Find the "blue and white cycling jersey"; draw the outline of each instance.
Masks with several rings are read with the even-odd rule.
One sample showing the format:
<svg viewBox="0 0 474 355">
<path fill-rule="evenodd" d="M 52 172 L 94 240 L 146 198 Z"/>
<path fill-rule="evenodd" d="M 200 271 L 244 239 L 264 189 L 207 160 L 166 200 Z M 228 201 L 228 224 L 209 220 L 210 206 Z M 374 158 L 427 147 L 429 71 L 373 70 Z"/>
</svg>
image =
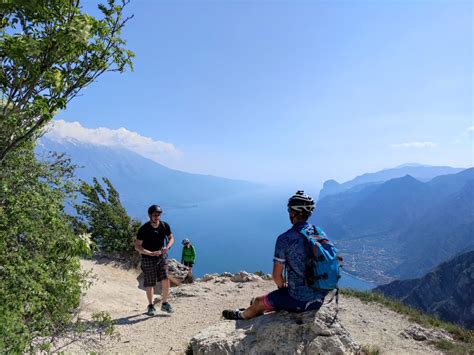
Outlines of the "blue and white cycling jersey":
<svg viewBox="0 0 474 355">
<path fill-rule="evenodd" d="M 310 301 L 326 297 L 327 291 L 314 289 L 305 284 L 305 276 L 307 252 L 306 245 L 306 238 L 298 231 L 309 224 L 306 222 L 301 222 L 293 225 L 294 226 L 278 237 L 275 245 L 274 262 L 280 263 L 286 265 L 288 277 L 288 287 L 290 296 L 300 301 Z"/>
</svg>

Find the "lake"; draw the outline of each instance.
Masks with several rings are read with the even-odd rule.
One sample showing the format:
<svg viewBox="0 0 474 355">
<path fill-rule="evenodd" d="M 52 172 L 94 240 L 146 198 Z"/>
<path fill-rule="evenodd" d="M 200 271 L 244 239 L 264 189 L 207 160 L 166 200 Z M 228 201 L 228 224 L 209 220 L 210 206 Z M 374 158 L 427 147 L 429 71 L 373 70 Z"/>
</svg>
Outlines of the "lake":
<svg viewBox="0 0 474 355">
<path fill-rule="evenodd" d="M 199 277 L 207 273 L 237 272 L 243 270 L 250 272 L 261 271 L 265 273 L 271 273 L 273 262 L 273 255 L 276 238 L 291 227 L 286 208 L 287 199 L 295 191 L 283 191 L 279 189 L 266 188 L 258 191 L 196 204 L 185 208 L 176 208 L 164 206 L 164 213 L 162 219 L 170 224 L 175 238 L 175 245 L 170 251 L 170 257 L 180 260 L 182 247 L 180 242 L 185 238 L 189 238 L 195 247 L 197 252 L 196 264 L 193 269 L 194 274 Z M 369 289 L 377 285 L 361 280 L 344 273 L 340 283 L 340 287 L 349 287 L 361 290 Z"/>
</svg>

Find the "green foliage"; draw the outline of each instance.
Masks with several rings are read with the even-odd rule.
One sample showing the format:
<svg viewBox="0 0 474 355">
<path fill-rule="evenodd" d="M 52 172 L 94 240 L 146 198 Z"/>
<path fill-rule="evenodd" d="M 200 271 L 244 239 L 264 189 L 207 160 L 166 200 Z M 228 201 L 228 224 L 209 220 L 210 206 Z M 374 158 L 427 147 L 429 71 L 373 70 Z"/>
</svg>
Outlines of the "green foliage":
<svg viewBox="0 0 474 355">
<path fill-rule="evenodd" d="M 443 329 L 452 334 L 454 338 L 457 342 L 448 345 L 446 341 L 440 341 L 434 344 L 442 349 L 447 347 L 452 348 L 455 353 L 459 349 L 468 349 L 467 353 L 474 353 L 474 331 L 462 327 L 452 323 L 445 322 L 431 315 L 425 314 L 418 310 L 403 304 L 395 300 L 388 298 L 377 292 L 363 291 L 359 291 L 351 289 L 342 289 L 341 294 L 358 298 L 367 303 L 374 302 L 381 304 L 390 309 L 398 313 L 403 314 L 408 316 L 410 321 L 415 322 L 425 327 L 433 327 Z"/>
<path fill-rule="evenodd" d="M 137 232 L 140 226 L 140 222 L 129 217 L 121 203 L 119 194 L 107 178 L 102 178 L 107 188 L 103 188 L 95 177 L 92 185 L 82 182 L 80 189 L 81 194 L 85 197 L 82 204 L 76 206 L 77 211 L 87 225 L 92 241 L 95 242 L 99 250 L 107 254 L 114 254 L 132 259 L 136 259 L 137 254 L 134 248 L 134 243 Z"/>
<path fill-rule="evenodd" d="M 271 274 L 270 276 L 269 274 L 262 272 L 264 271 L 257 271 L 255 272 L 254 273 L 254 274 L 260 277 L 265 280 L 272 280 Z"/>
<path fill-rule="evenodd" d="M 125 42 L 121 37 L 121 30 L 129 19 L 123 17 L 123 11 L 128 0 L 108 0 L 106 5 L 98 5 L 102 18 L 96 18 L 88 14 L 81 9 L 79 0 L 53 0 L 47 1 L 25 0 L 0 2 L 0 102 L 2 106 L 0 110 L 0 162 L 14 148 L 27 139 L 34 139 L 51 119 L 58 110 L 62 109 L 85 87 L 94 81 L 106 71 L 115 71 L 122 72 L 128 67 L 132 68 L 133 53 L 125 48 Z"/>
<path fill-rule="evenodd" d="M 377 346 L 373 345 L 363 345 L 360 354 L 363 355 L 377 355 L 381 354 L 381 352 L 379 348 Z"/>
<path fill-rule="evenodd" d="M 110 314 L 104 311 L 99 311 L 101 312 L 96 312 L 92 314 L 92 326 L 96 333 L 99 333 L 101 339 L 103 335 L 111 337 L 118 336 L 115 330 L 115 325 Z"/>
<path fill-rule="evenodd" d="M 0 349 L 0 353 L 21 352 L 30 349 L 33 343 L 40 348 L 46 348 L 51 338 L 65 328 L 71 319 L 73 309 L 78 306 L 84 279 L 80 269 L 78 256 L 87 253 L 88 248 L 84 240 L 73 234 L 63 207 L 64 200 L 72 195 L 75 186 L 71 183 L 73 169 L 68 160 L 60 156 L 52 156 L 50 161 L 42 163 L 35 160 L 33 143 L 25 142 L 0 163 Z"/>
</svg>

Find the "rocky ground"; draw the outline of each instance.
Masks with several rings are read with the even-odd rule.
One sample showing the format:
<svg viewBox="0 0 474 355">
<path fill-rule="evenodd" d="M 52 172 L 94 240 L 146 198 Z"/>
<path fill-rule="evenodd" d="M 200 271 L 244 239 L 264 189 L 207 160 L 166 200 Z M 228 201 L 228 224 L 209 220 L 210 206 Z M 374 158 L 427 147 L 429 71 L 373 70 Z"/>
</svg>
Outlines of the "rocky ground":
<svg viewBox="0 0 474 355">
<path fill-rule="evenodd" d="M 55 350 L 66 352 L 88 352 L 125 353 L 184 354 L 192 338 L 210 326 L 232 328 L 237 328 L 234 321 L 222 320 L 221 313 L 223 309 L 247 306 L 251 297 L 264 294 L 274 289 L 274 283 L 260 279 L 248 282 L 234 282 L 228 277 L 210 277 L 206 280 L 171 288 L 170 301 L 176 312 L 170 315 L 158 310 L 158 315 L 149 318 L 145 313 L 147 304 L 144 290 L 140 287 L 138 271 L 132 270 L 125 270 L 111 263 L 86 260 L 81 264 L 85 270 L 91 270 L 95 277 L 94 285 L 86 292 L 81 301 L 81 317 L 88 320 L 94 312 L 105 311 L 109 313 L 116 324 L 115 329 L 120 337 L 112 339 L 105 337 L 99 338 L 97 334 L 92 334 L 82 339 L 70 342 L 66 338 L 59 342 Z M 340 324 L 360 346 L 377 349 L 384 353 L 398 354 L 405 353 L 440 353 L 429 344 L 429 340 L 444 335 L 420 327 L 408 321 L 405 317 L 376 304 L 365 304 L 357 299 L 341 296 L 338 319 Z M 324 314 L 332 314 L 335 310 L 333 304 L 324 306 Z M 160 297 L 155 299 L 159 303 Z"/>
</svg>

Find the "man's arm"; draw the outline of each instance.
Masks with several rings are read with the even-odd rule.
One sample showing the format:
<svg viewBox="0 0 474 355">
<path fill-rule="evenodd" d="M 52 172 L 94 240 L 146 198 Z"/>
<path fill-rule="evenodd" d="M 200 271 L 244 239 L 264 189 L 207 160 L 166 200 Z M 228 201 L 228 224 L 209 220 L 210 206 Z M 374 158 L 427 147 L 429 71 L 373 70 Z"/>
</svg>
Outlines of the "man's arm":
<svg viewBox="0 0 474 355">
<path fill-rule="evenodd" d="M 283 275 L 284 268 L 284 264 L 278 262 L 274 262 L 273 267 L 272 277 L 274 281 L 278 288 L 286 287 L 285 281 Z"/>
<path fill-rule="evenodd" d="M 168 242 L 165 247 L 166 251 L 174 244 L 174 238 L 172 233 L 170 234 L 168 240 L 169 238 Z"/>
<path fill-rule="evenodd" d="M 141 254 L 152 256 L 157 256 L 161 255 L 161 251 L 156 251 L 154 252 L 144 249 L 142 245 L 143 244 L 143 240 L 137 239 L 135 241 L 135 250 Z"/>
</svg>

